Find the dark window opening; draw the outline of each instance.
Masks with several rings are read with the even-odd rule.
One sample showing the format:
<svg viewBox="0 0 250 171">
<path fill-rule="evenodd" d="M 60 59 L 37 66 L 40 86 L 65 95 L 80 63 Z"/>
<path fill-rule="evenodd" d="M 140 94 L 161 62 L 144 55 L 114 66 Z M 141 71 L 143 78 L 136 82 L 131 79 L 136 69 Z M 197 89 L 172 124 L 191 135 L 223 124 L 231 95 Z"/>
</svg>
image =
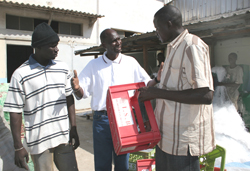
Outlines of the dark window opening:
<svg viewBox="0 0 250 171">
<path fill-rule="evenodd" d="M 8 15 L 7 13 L 6 18 L 6 28 L 8 29 L 23 30 L 30 31 L 34 31 L 34 28 L 38 25 L 43 22 L 48 23 L 48 20 L 23 17 Z M 71 35 L 82 36 L 82 32 L 81 31 L 82 27 L 81 24 L 68 23 L 64 22 L 52 21 L 50 25 L 55 32 L 61 34 Z"/>
<path fill-rule="evenodd" d="M 34 19 L 34 28 L 41 23 L 46 22 L 44 23 L 48 23 L 48 20 L 38 19 Z"/>
<path fill-rule="evenodd" d="M 11 79 L 11 77 L 14 71 L 27 60 L 29 59 L 29 57 L 33 52 L 33 48 L 31 46 L 27 46 L 11 45 L 7 45 L 7 82 L 9 83 Z"/>
<path fill-rule="evenodd" d="M 6 28 L 9 29 L 14 29 L 19 30 L 19 17 L 16 16 L 6 15 Z"/>
<path fill-rule="evenodd" d="M 20 17 L 20 30 L 34 31 L 32 30 L 34 30 L 34 26 L 33 19 L 30 18 Z"/>
</svg>

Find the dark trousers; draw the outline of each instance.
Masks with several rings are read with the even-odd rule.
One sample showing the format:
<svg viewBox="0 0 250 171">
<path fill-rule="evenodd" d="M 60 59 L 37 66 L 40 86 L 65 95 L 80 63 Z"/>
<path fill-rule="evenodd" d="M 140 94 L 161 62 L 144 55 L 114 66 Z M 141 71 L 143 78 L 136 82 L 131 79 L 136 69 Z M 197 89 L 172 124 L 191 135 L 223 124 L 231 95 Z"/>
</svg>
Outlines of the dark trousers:
<svg viewBox="0 0 250 171">
<path fill-rule="evenodd" d="M 157 146 L 156 147 L 156 153 L 155 157 L 156 163 L 156 171 L 200 171 L 199 159 L 198 156 L 191 156 L 189 150 L 188 151 L 188 155 L 186 156 L 179 156 L 168 154 L 163 151 Z"/>
<path fill-rule="evenodd" d="M 115 171 L 128 171 L 128 167 L 129 154 L 125 154 L 117 156 L 114 151 L 111 133 L 110 130 L 109 122 L 108 118 L 107 113 L 106 111 L 96 111 L 94 112 L 93 121 L 93 129 L 94 149 L 94 153 L 95 171 L 111 171 L 112 169 L 112 156 L 114 163 L 115 167 Z"/>
</svg>

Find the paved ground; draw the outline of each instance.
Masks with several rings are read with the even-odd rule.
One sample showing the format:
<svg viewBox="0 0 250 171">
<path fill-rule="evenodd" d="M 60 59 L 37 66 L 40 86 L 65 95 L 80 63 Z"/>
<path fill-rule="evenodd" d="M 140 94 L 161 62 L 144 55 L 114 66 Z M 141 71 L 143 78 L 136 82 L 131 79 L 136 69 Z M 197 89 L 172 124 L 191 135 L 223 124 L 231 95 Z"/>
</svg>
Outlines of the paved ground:
<svg viewBox="0 0 250 171">
<path fill-rule="evenodd" d="M 94 171 L 94 164 L 93 145 L 93 138 L 92 129 L 93 117 L 82 116 L 78 116 L 82 114 L 82 113 L 79 112 L 76 117 L 77 129 L 80 140 L 80 145 L 76 150 L 76 155 L 78 166 L 79 171 Z"/>
<path fill-rule="evenodd" d="M 90 119 L 85 118 L 87 117 L 77 116 L 76 120 L 77 124 L 77 129 L 80 140 L 80 145 L 76 150 L 76 155 L 79 171 L 94 171 L 94 159 L 93 152 L 92 125 L 92 117 L 90 117 Z"/>
</svg>

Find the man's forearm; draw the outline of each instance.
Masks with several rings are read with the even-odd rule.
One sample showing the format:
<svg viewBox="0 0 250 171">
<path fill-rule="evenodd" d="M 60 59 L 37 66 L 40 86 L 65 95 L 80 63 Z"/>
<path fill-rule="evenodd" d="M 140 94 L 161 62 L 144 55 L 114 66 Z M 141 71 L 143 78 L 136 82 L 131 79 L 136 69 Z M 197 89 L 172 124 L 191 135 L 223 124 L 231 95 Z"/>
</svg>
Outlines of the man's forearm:
<svg viewBox="0 0 250 171">
<path fill-rule="evenodd" d="M 66 97 L 67 103 L 68 114 L 71 126 L 71 127 L 76 126 L 76 122 L 75 111 L 75 107 L 73 95 L 68 96 Z"/>
<path fill-rule="evenodd" d="M 10 125 L 13 138 L 14 143 L 14 147 L 15 149 L 19 149 L 24 146 L 23 145 L 21 141 L 21 131 L 22 119 L 22 115 L 23 114 L 19 113 L 10 112 Z"/>
<path fill-rule="evenodd" d="M 157 89 L 156 92 L 156 98 L 159 98 L 174 101 L 187 104 L 210 104 L 212 103 L 213 95 L 213 91 L 212 91 L 207 88 L 199 88 L 197 89 L 191 89 L 180 91 L 172 91 L 161 89 Z"/>
<path fill-rule="evenodd" d="M 74 90 L 75 97 L 76 95 L 78 99 L 77 100 L 81 99 L 82 98 L 84 93 L 82 88 L 80 87 L 76 90 Z"/>
<path fill-rule="evenodd" d="M 218 82 L 218 86 L 222 86 L 235 87 L 239 86 L 242 84 L 238 84 L 234 82 Z"/>
</svg>

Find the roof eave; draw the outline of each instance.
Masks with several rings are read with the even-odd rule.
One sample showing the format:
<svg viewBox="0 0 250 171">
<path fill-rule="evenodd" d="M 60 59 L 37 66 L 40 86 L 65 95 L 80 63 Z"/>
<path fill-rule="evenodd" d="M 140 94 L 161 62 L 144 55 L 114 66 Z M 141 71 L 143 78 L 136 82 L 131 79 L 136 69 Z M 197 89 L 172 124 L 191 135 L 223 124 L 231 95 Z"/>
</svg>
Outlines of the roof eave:
<svg viewBox="0 0 250 171">
<path fill-rule="evenodd" d="M 33 4 L 27 4 L 15 2 L 3 0 L 0 0 L 0 6 L 14 7 L 18 8 L 22 8 L 38 10 L 45 11 L 61 13 L 66 15 L 70 15 L 82 17 L 93 18 L 97 19 L 98 18 L 104 17 L 104 15 L 91 14 L 89 13 L 83 12 L 72 10 L 63 9 L 59 8 L 50 7 L 46 6 L 42 6 Z"/>
</svg>

